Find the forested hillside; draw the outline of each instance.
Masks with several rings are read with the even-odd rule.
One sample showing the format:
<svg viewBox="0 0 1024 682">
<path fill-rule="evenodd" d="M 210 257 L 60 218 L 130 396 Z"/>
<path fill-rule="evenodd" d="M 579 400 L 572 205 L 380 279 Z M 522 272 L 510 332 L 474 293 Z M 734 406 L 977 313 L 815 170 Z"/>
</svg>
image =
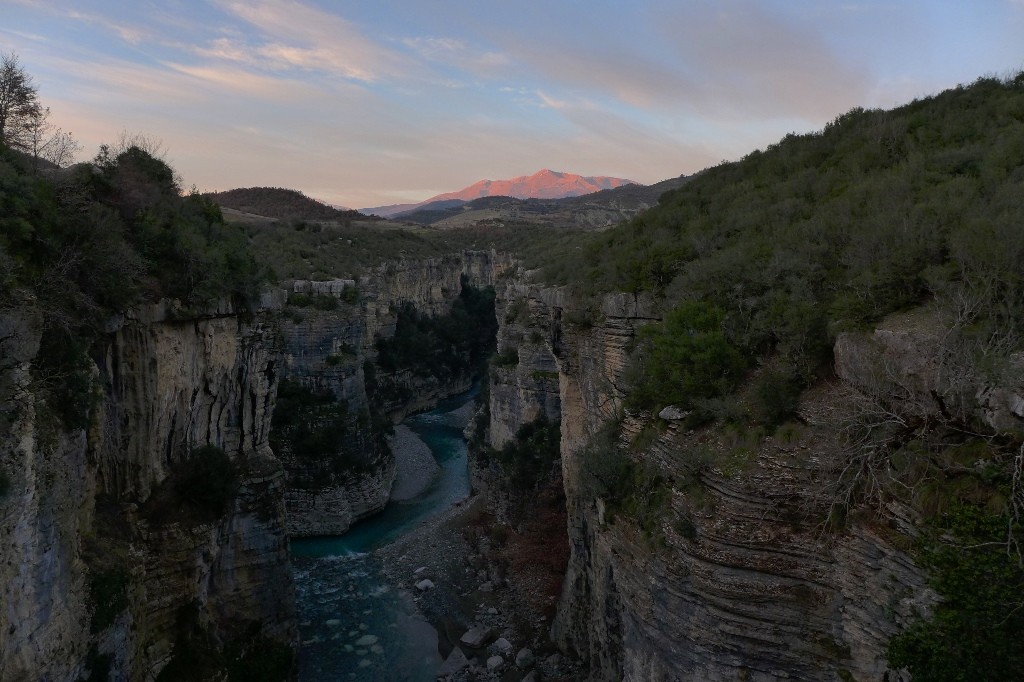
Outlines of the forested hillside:
<svg viewBox="0 0 1024 682">
<path fill-rule="evenodd" d="M 43 317 L 42 349 L 35 371 L 58 397 L 68 426 L 84 424 L 89 379 L 83 373 L 85 355 L 110 318 L 136 303 L 165 297 L 179 300 L 185 309 L 201 309 L 204 304 L 226 296 L 243 307 L 253 300 L 265 278 L 265 271 L 249 255 L 244 232 L 223 222 L 218 206 L 195 194 L 183 195 L 170 166 L 138 146 L 115 150 L 104 146 L 92 162 L 38 173 L 27 158 L 0 146 L 0 305 L 13 308 L 30 298 Z"/>
<path fill-rule="evenodd" d="M 573 287 L 582 296 L 623 290 L 654 298 L 664 320 L 640 330 L 633 353 L 633 381 L 625 389 L 625 405 L 636 414 L 655 415 L 668 404 L 678 407 L 688 427 L 773 435 L 777 442 L 802 429 L 798 409 L 805 389 L 832 384 L 836 341 L 847 348 L 843 378 L 859 385 L 857 399 L 831 407 L 846 425 L 835 432 L 849 458 L 831 487 L 831 514 L 823 529 L 841 535 L 852 513 L 884 525 L 884 506 L 893 502 L 910 505 L 922 528 L 916 539 L 904 538 L 944 602 L 890 642 L 889 662 L 923 680 L 1015 679 L 1024 660 L 1018 637 L 1024 626 L 1020 598 L 1024 585 L 1021 520 L 1024 509 L 1024 438 L 1017 418 L 1001 422 L 986 411 L 986 396 L 999 391 L 1019 391 L 1024 325 L 1024 73 L 1007 79 L 988 78 L 888 111 L 852 109 L 815 134 L 792 135 L 741 160 L 711 168 L 662 198 L 659 205 L 628 223 L 589 238 L 585 247 L 547 254 L 546 279 Z M 868 332 L 884 319 L 886 327 L 872 338 Z"/>
<path fill-rule="evenodd" d="M 282 220 L 297 221 L 334 221 L 346 224 L 355 219 L 370 219 L 356 211 L 338 209 L 306 196 L 301 192 L 289 189 L 266 187 L 254 187 L 207 193 L 203 195 L 217 205 L 246 213 Z"/>
<path fill-rule="evenodd" d="M 584 292 L 610 291 L 651 292 L 669 307 L 680 301 L 699 301 L 720 311 L 727 336 L 750 360 L 778 353 L 806 370 L 827 363 L 829 345 L 837 330 L 863 328 L 889 313 L 938 299 L 979 334 L 1017 339 L 1024 296 L 1020 265 L 1024 250 L 1024 205 L 1019 201 L 1024 183 L 1024 77 L 1007 80 L 986 79 L 889 111 L 855 109 L 838 117 L 818 134 L 792 135 L 741 160 L 709 169 L 662 198 L 661 204 L 628 223 L 591 238 L 587 246 L 549 255 L 545 275 L 550 281 L 576 285 Z"/>
</svg>

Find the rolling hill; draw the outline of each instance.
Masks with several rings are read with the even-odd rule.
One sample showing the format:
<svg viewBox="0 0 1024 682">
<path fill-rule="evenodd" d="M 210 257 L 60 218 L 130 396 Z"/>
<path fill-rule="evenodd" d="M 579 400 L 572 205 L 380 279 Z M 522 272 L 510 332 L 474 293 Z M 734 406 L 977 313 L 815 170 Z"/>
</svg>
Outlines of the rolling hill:
<svg viewBox="0 0 1024 682">
<path fill-rule="evenodd" d="M 248 220 L 266 218 L 281 220 L 331 221 L 346 222 L 356 219 L 366 219 L 364 215 L 352 210 L 341 210 L 306 196 L 302 192 L 290 189 L 266 187 L 250 187 L 203 194 L 219 206 L 229 215 L 245 214 L 241 217 Z"/>
</svg>

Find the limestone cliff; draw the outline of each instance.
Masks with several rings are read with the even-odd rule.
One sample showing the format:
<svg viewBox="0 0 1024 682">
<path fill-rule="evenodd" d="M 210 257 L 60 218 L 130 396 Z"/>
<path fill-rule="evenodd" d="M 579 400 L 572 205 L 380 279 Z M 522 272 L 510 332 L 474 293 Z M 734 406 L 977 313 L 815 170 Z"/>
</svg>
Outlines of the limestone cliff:
<svg viewBox="0 0 1024 682">
<path fill-rule="evenodd" d="M 313 461 L 288 446 L 279 448 L 289 470 L 290 485 L 286 494 L 289 533 L 296 536 L 344 533 L 355 520 L 380 510 L 387 503 L 395 473 L 394 457 L 384 443 L 380 413 L 396 423 L 409 413 L 431 408 L 440 398 L 469 389 L 472 375 L 453 375 L 441 380 L 407 370 L 389 371 L 377 365 L 377 341 L 394 337 L 399 313 L 407 305 L 423 316 L 442 316 L 450 311 L 464 283 L 479 288 L 492 286 L 514 265 L 509 257 L 491 252 L 470 251 L 441 258 L 393 261 L 372 269 L 357 281 L 294 282 L 291 300 L 304 302 L 303 306 L 289 305 L 279 322 L 284 377 L 309 389 L 331 394 L 346 423 L 341 446 L 358 465 L 354 468 L 341 462 L 332 470 L 323 457 Z M 314 301 L 295 297 L 295 293 L 320 297 Z"/>
<path fill-rule="evenodd" d="M 5 434 L 0 461 L 10 484 L 0 499 L 4 597 L 0 621 L 0 678 L 7 680 L 75 680 L 94 669 L 107 668 L 115 679 L 151 679 L 184 650 L 183 629 L 201 631 L 207 646 L 215 651 L 229 643 L 276 642 L 290 648 L 295 638 L 294 606 L 282 504 L 283 472 L 267 443 L 279 362 L 270 351 L 270 328 L 256 319 L 245 320 L 226 305 L 186 318 L 170 304 L 144 305 L 112 323 L 91 364 L 94 392 L 88 430 L 65 428 L 55 415 L 46 377 L 31 372 L 39 349 L 40 325 L 30 301 L 3 316 L 4 362 L 0 384 Z M 203 517 L 184 515 L 181 497 L 190 493 L 175 482 L 191 453 L 205 445 L 224 453 L 239 477 L 221 513 Z"/>
<path fill-rule="evenodd" d="M 501 321 L 497 342 L 498 361 L 492 369 L 490 387 L 489 425 L 490 445 L 498 449 L 511 440 L 520 426 L 543 416 L 552 422 L 560 420 L 560 409 L 557 362 L 550 349 L 551 326 L 540 308 L 544 304 L 531 297 L 527 285 L 509 284 L 496 304 L 496 316 Z"/>
<path fill-rule="evenodd" d="M 659 421 L 622 411 L 628 348 L 638 328 L 659 317 L 651 302 L 628 295 L 609 295 L 585 305 L 564 289 L 511 284 L 499 292 L 505 312 L 499 337 L 509 345 L 527 329 L 539 330 L 558 367 L 558 399 L 522 380 L 536 369 L 508 370 L 492 375 L 490 431 L 496 443 L 510 436 L 527 415 L 552 407 L 562 416 L 562 467 L 567 500 L 571 555 L 552 635 L 561 646 L 589 663 L 591 679 L 614 680 L 842 680 L 897 679 L 899 673 L 888 671 L 885 653 L 888 640 L 918 614 L 926 613 L 935 600 L 924 575 L 904 550 L 917 520 L 909 509 L 892 503 L 878 513 L 851 516 L 843 531 L 826 531 L 828 494 L 845 457 L 835 438 L 833 418 L 856 388 L 843 381 L 825 382 L 806 393 L 798 410 L 801 421 L 786 438 L 708 427 L 689 427 L 679 418 Z M 593 480 L 609 451 L 631 459 L 650 487 L 641 487 L 632 512 L 606 498 Z M 520 345 L 520 361 L 545 356 L 527 344 Z"/>
</svg>

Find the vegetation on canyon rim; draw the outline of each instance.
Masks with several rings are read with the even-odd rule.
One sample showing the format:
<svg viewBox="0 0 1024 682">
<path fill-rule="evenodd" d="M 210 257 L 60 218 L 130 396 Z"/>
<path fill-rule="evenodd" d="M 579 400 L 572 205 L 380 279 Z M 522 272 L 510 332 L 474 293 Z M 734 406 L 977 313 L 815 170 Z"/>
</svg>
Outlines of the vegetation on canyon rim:
<svg viewBox="0 0 1024 682">
<path fill-rule="evenodd" d="M 466 247 L 509 249 L 543 269 L 547 281 L 572 285 L 584 296 L 613 290 L 649 294 L 665 309 L 665 321 L 640 332 L 634 352 L 638 379 L 625 398 L 629 408 L 653 413 L 669 403 L 692 411 L 692 420 L 772 429 L 794 414 L 801 389 L 828 377 L 837 333 L 865 329 L 892 313 L 928 305 L 947 325 L 943 359 L 950 373 L 1004 386 L 1024 341 L 1024 230 L 1024 74 L 1003 80 L 989 78 L 889 111 L 851 110 L 814 135 L 793 135 L 742 160 L 706 170 L 637 219 L 597 235 L 522 226 L 412 231 L 347 224 L 226 225 L 216 204 L 183 188 L 154 145 L 138 138 L 103 147 L 91 162 L 63 170 L 43 167 L 31 143 L 41 117 L 31 84 L 22 93 L 26 138 L 4 133 L 0 153 L 0 306 L 15 307 L 29 300 L 42 317 L 42 344 L 32 370 L 36 386 L 66 428 L 85 428 L 94 396 L 88 355 L 110 317 L 140 302 L 172 297 L 193 313 L 215 299 L 230 298 L 243 309 L 267 278 L 350 275 L 390 257 L 441 256 Z M 1014 679 L 1021 666 L 1024 576 L 1020 539 L 1024 435 L 998 432 L 957 406 L 939 400 L 939 417 L 914 417 L 880 389 L 850 427 L 850 464 L 837 482 L 831 529 L 839 533 L 851 509 L 895 497 L 911 503 L 927 521 L 914 551 L 943 599 L 932 617 L 915 623 L 890 643 L 890 661 L 924 680 Z M 483 347 L 493 342 L 493 292 L 465 286 L 447 319 L 399 310 L 398 335 L 377 345 L 382 370 L 438 377 L 465 374 L 480 366 Z M 592 492 L 608 501 L 609 516 L 630 518 L 653 540 L 670 490 L 659 472 L 626 455 L 611 434 L 593 445 Z M 282 383 L 274 436 L 310 453 L 338 451 L 350 419 L 321 394 Z M 237 474 L 224 454 L 205 453 L 211 469 L 183 467 L 167 487 L 204 519 L 221 514 L 234 492 Z M 524 427 L 516 441 L 493 455 L 516 484 L 529 489 L 557 455 L 554 425 L 539 423 Z M 175 662 L 164 670 L 164 679 L 186 679 L 196 670 L 232 668 L 185 612 Z M 124 599 L 127 579 L 121 563 L 96 564 L 91 587 L 96 628 L 110 624 Z M 292 303 L 328 310 L 336 299 L 309 298 Z M 585 331 L 596 321 L 581 314 L 565 322 Z M 510 348 L 494 364 L 518 365 L 519 355 Z M 287 665 L 287 652 L 272 650 L 273 665 Z M 869 479 L 880 470 L 890 479 L 884 486 Z M 243 649 L 263 640 L 256 634 L 237 645 Z M 367 384 L 385 391 L 368 371 Z M 9 483 L 0 471 L 0 496 Z"/>
<path fill-rule="evenodd" d="M 7 147 L 0 148 L 0 302 L 11 307 L 28 294 L 42 317 L 42 345 L 33 368 L 36 380 L 53 398 L 50 402 L 68 427 L 85 426 L 91 396 L 87 352 L 110 318 L 137 303 L 171 297 L 196 310 L 216 299 L 229 298 L 243 308 L 257 293 L 266 271 L 249 256 L 243 231 L 224 223 L 218 207 L 193 193 L 183 195 L 171 167 L 148 151 L 144 140 L 136 139 L 114 147 L 104 146 L 91 163 L 39 173 L 28 158 Z"/>
<path fill-rule="evenodd" d="M 1019 668 L 1020 592 L 1024 579 L 1020 522 L 1024 506 L 1022 433 L 1002 433 L 981 421 L 971 406 L 976 385 L 1014 386 L 1015 359 L 1024 343 L 1024 230 L 1024 210 L 1019 200 L 1024 187 L 1024 73 L 1004 80 L 989 78 L 889 111 L 851 110 L 815 134 L 790 136 L 737 162 L 710 168 L 662 198 L 658 206 L 627 223 L 592 237 L 583 249 L 552 255 L 544 271 L 550 281 L 571 285 L 583 295 L 625 290 L 652 296 L 666 312 L 664 322 L 639 332 L 635 351 L 636 379 L 625 395 L 628 407 L 656 411 L 671 403 L 691 410 L 688 426 L 710 419 L 744 428 L 779 425 L 795 411 L 801 389 L 829 377 L 835 336 L 845 330 L 867 330 L 888 314 L 924 306 L 939 324 L 943 381 L 934 397 L 923 396 L 937 416 L 924 417 L 896 381 L 886 383 L 851 405 L 846 433 L 849 461 L 830 493 L 836 496 L 830 525 L 837 533 L 852 510 L 893 497 L 911 503 L 928 521 L 916 551 L 943 600 L 932 619 L 922 619 L 891 642 L 891 661 L 927 680 L 1012 679 Z M 619 483 L 634 476 L 617 456 L 605 458 L 614 470 L 597 483 L 601 494 L 620 500 Z"/>
</svg>

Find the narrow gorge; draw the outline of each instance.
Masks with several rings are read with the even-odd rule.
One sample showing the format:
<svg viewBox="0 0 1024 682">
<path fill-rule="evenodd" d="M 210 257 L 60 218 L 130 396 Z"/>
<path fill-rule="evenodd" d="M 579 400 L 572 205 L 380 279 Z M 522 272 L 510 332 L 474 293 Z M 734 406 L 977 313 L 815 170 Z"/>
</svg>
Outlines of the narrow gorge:
<svg viewBox="0 0 1024 682">
<path fill-rule="evenodd" d="M 210 195 L 184 191 L 173 168 L 136 143 L 103 148 L 92 162 L 52 169 L 0 145 L 0 682 L 389 680 L 804 681 L 1014 681 L 1023 665 L 1024 479 L 1024 256 L 1024 76 L 985 79 L 888 111 L 853 109 L 815 133 L 800 134 L 657 189 L 605 189 L 594 202 L 644 201 L 630 221 L 593 230 L 514 222 L 522 213 L 494 213 L 469 226 L 398 223 L 320 204 L 293 190 L 258 188 Z M 259 203 L 268 217 L 213 202 L 217 196 Z"/>
</svg>

